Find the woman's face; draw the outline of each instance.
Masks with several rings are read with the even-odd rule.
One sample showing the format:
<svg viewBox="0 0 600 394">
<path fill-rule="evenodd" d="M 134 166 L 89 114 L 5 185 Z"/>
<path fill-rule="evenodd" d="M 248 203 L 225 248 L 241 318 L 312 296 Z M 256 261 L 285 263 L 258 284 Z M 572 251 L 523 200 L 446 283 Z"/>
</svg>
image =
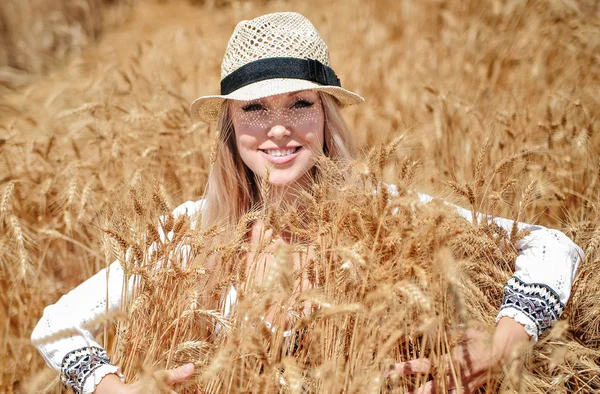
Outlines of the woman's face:
<svg viewBox="0 0 600 394">
<path fill-rule="evenodd" d="M 270 183 L 275 186 L 288 185 L 302 180 L 316 162 L 316 154 L 323 152 L 324 128 L 324 112 L 319 94 L 314 91 L 302 91 L 278 95 L 250 101 L 231 101 L 230 113 L 234 128 L 237 148 L 242 160 L 260 178 L 266 173 L 266 168 L 270 168 Z"/>
</svg>

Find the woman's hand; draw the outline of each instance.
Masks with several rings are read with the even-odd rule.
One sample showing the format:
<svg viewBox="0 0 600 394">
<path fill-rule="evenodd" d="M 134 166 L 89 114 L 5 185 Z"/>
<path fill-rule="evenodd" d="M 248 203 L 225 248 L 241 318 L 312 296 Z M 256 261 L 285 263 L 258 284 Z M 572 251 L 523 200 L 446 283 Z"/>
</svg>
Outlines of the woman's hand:
<svg viewBox="0 0 600 394">
<path fill-rule="evenodd" d="M 154 384 L 146 379 L 140 380 L 134 383 L 128 384 L 123 383 L 117 375 L 111 374 L 105 376 L 96 387 L 94 394 L 120 393 L 125 394 L 143 394 L 157 392 L 166 392 L 159 388 L 160 383 L 169 388 L 174 384 L 183 382 L 187 380 L 193 375 L 194 365 L 190 363 L 174 369 L 158 371 L 154 373 L 153 379 L 159 381 L 159 385 Z M 168 390 L 169 394 L 177 394 L 172 390 Z"/>
<path fill-rule="evenodd" d="M 511 318 L 503 317 L 499 321 L 491 341 L 485 334 L 474 329 L 467 329 L 464 334 L 463 341 L 455 347 L 451 355 L 452 367 L 449 360 L 446 369 L 448 373 L 446 388 L 452 392 L 456 389 L 457 381 L 452 377 L 456 374 L 460 374 L 459 382 L 462 386 L 463 393 L 472 393 L 487 382 L 491 374 L 506 360 L 510 359 L 516 346 L 521 343 L 525 343 L 529 340 L 529 336 L 525 331 L 523 326 Z M 396 372 L 409 375 L 416 374 L 430 374 L 432 365 L 429 359 L 424 358 L 396 364 L 395 368 Z M 416 390 L 415 393 L 422 394 L 432 394 L 438 392 L 433 381 L 429 381 Z"/>
</svg>

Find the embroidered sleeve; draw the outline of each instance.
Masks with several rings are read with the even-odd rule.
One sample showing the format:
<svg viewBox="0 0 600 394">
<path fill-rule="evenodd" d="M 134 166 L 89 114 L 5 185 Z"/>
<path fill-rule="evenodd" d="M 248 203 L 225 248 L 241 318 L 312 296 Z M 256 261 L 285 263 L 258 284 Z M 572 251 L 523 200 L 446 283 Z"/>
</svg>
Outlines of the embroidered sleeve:
<svg viewBox="0 0 600 394">
<path fill-rule="evenodd" d="M 78 349 L 70 352 L 64 357 L 61 367 L 60 377 L 62 382 L 71 387 L 76 394 L 82 394 L 93 393 L 97 384 L 106 374 L 113 373 L 117 373 L 118 368 L 110 364 L 109 357 L 104 349 L 95 346 Z"/>
<path fill-rule="evenodd" d="M 513 275 L 504 286 L 504 297 L 502 305 L 499 312 L 499 316 L 507 316 L 512 317 L 524 325 L 526 330 L 534 342 L 542 334 L 549 329 L 560 317 L 564 310 L 565 306 L 560 300 L 559 295 L 551 288 L 545 284 L 535 283 L 528 284 Z M 529 320 L 520 320 L 518 314 L 511 312 L 511 309 L 519 312 L 526 316 Z"/>
<path fill-rule="evenodd" d="M 95 340 L 95 333 L 102 325 L 89 324 L 107 313 L 118 310 L 121 304 L 123 284 L 125 280 L 124 272 L 120 263 L 116 262 L 102 270 L 60 298 L 56 303 L 45 308 L 42 316 L 31 334 L 32 343 L 43 357 L 48 365 L 57 371 L 61 370 L 68 354 L 79 349 L 86 348 L 101 347 Z"/>
</svg>

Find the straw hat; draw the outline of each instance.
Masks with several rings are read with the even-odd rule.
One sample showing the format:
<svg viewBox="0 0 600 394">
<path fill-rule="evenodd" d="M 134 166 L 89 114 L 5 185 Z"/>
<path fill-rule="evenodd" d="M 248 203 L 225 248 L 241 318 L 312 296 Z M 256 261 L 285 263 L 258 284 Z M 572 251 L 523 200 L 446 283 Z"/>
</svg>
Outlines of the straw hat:
<svg viewBox="0 0 600 394">
<path fill-rule="evenodd" d="M 226 99 L 241 100 L 251 100 L 279 94 L 305 90 L 323 91 L 335 97 L 342 106 L 357 104 L 365 101 L 361 96 L 342 88 L 339 80 L 330 65 L 328 48 L 311 22 L 299 13 L 285 12 L 264 15 L 249 21 L 241 21 L 236 27 L 228 43 L 221 69 L 221 95 L 204 96 L 197 99 L 191 104 L 191 112 L 203 120 L 209 122 L 216 120 Z"/>
</svg>

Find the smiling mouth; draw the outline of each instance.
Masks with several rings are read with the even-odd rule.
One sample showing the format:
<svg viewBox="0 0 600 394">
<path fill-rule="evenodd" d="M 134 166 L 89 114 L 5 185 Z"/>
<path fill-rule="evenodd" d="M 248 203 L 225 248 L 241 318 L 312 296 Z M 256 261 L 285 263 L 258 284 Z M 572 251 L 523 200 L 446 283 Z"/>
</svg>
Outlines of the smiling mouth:
<svg viewBox="0 0 600 394">
<path fill-rule="evenodd" d="M 259 150 L 273 157 L 284 157 L 296 153 L 303 147 L 299 146 L 297 147 L 286 149 L 261 149 Z"/>
</svg>

